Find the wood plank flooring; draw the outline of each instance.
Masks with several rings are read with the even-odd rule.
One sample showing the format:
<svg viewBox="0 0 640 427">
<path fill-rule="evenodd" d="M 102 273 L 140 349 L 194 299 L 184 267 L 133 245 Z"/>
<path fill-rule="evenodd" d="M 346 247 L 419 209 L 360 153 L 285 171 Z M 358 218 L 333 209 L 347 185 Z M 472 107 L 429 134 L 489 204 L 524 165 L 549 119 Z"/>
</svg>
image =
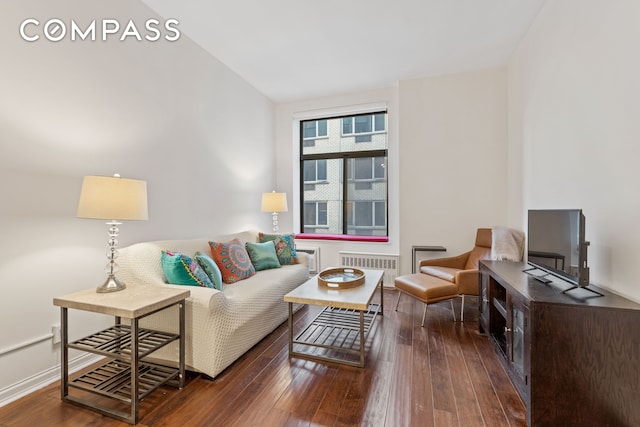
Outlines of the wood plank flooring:
<svg viewBox="0 0 640 427">
<path fill-rule="evenodd" d="M 525 408 L 499 361 L 487 337 L 478 333 L 476 303 L 467 301 L 464 323 L 453 322 L 449 301 L 429 306 L 424 329 L 420 326 L 423 304 L 403 295 L 397 312 L 393 311 L 398 293 L 386 289 L 384 316 L 377 321 L 367 342 L 366 367 L 362 369 L 331 363 L 321 363 L 288 357 L 288 328 L 286 322 L 213 380 L 191 373 L 183 390 L 167 387 L 156 390 L 141 403 L 139 426 L 232 426 L 369 426 L 392 427 L 415 426 L 525 426 Z M 129 425 L 59 400 L 59 382 L 0 408 L 0 426 L 93 426 L 112 427 Z M 309 322 L 319 310 L 315 307 L 305 307 L 296 314 L 295 330 Z M 459 320 L 460 302 L 453 303 Z"/>
</svg>

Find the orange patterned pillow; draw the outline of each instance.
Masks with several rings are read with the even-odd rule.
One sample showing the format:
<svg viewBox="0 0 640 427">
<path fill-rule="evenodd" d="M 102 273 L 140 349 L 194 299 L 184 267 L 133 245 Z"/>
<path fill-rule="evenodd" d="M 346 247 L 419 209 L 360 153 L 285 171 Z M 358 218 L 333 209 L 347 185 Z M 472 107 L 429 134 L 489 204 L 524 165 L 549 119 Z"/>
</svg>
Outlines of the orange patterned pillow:
<svg viewBox="0 0 640 427">
<path fill-rule="evenodd" d="M 244 246 L 240 240 L 236 239 L 224 243 L 214 242 L 209 242 L 212 253 L 212 257 L 221 272 L 223 281 L 228 284 L 243 280 L 255 275 L 256 271 Z"/>
</svg>

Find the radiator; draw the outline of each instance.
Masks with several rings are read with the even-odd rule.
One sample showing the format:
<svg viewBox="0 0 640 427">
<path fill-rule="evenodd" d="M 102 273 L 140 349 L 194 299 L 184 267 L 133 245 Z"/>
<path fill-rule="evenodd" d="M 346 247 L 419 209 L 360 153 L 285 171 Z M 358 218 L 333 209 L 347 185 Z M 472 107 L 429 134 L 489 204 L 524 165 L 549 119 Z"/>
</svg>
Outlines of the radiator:
<svg viewBox="0 0 640 427">
<path fill-rule="evenodd" d="M 309 272 L 312 274 L 316 274 L 320 272 L 320 259 L 319 254 L 320 250 L 319 247 L 312 247 L 300 246 L 296 245 L 296 252 L 303 252 L 309 254 Z"/>
<path fill-rule="evenodd" d="M 394 287 L 394 279 L 399 275 L 398 271 L 399 267 L 399 255 L 395 254 L 387 254 L 367 253 L 357 252 L 339 251 L 340 263 L 342 267 L 353 267 L 367 269 L 376 269 L 384 271 L 383 280 L 384 287 Z"/>
</svg>

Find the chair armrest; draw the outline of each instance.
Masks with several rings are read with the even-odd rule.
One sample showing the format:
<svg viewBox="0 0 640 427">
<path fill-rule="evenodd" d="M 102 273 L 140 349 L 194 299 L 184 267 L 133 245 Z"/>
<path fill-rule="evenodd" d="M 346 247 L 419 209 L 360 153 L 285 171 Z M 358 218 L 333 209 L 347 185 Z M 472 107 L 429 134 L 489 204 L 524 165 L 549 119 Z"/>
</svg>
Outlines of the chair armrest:
<svg viewBox="0 0 640 427">
<path fill-rule="evenodd" d="M 459 294 L 470 295 L 478 295 L 479 289 L 478 290 L 479 270 L 477 269 L 472 269 L 468 270 L 463 270 L 456 273 L 456 277 L 455 281 L 458 286 L 458 290 Z"/>
<path fill-rule="evenodd" d="M 446 267 L 448 268 L 463 269 L 468 259 L 469 255 L 472 251 L 469 251 L 454 257 L 450 257 L 422 260 L 420 262 L 419 267 L 426 266 Z"/>
</svg>

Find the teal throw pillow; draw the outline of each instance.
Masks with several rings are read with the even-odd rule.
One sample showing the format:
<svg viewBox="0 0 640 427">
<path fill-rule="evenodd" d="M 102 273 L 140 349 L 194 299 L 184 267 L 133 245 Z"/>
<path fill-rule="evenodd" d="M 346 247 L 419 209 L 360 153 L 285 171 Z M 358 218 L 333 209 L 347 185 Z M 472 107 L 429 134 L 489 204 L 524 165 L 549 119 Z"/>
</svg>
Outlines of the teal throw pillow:
<svg viewBox="0 0 640 427">
<path fill-rule="evenodd" d="M 219 268 L 213 259 L 209 256 L 201 252 L 196 252 L 195 257 L 196 261 L 212 282 L 214 288 L 218 290 L 222 290 L 222 277 L 221 272 Z"/>
<path fill-rule="evenodd" d="M 259 233 L 259 241 L 263 243 L 269 241 L 274 241 L 277 255 L 281 265 L 286 265 L 297 264 L 299 263 L 295 246 L 294 234 L 271 234 Z"/>
<path fill-rule="evenodd" d="M 183 254 L 166 251 L 162 251 L 161 260 L 162 268 L 168 283 L 182 285 L 198 286 L 212 288 L 214 287 L 212 282 L 196 261 L 192 258 Z"/>
<path fill-rule="evenodd" d="M 267 241 L 269 242 L 260 243 L 246 242 L 246 248 L 252 263 L 257 271 L 258 271 L 276 268 L 280 268 L 281 266 L 275 250 L 275 245 L 273 241 Z"/>
</svg>

